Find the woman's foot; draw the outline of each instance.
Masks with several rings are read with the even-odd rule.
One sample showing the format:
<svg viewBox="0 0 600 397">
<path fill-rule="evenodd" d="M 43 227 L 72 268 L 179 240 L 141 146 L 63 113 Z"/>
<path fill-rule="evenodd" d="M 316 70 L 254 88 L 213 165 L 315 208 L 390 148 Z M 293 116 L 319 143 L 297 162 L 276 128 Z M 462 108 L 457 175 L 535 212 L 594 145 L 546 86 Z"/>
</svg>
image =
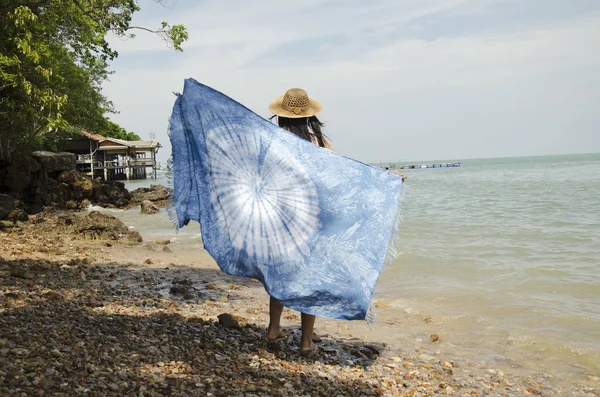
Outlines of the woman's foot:
<svg viewBox="0 0 600 397">
<path fill-rule="evenodd" d="M 316 357 L 319 353 L 320 352 L 320 348 L 316 347 L 312 346 L 314 347 L 306 348 L 302 348 L 300 349 L 300 353 L 303 357 L 308 358 L 312 358 Z"/>
<path fill-rule="evenodd" d="M 267 334 L 267 341 L 271 343 L 274 343 L 286 340 L 288 339 L 289 335 L 286 331 L 284 331 L 279 328 L 275 329 L 268 329 Z"/>
<path fill-rule="evenodd" d="M 301 339 L 300 350 L 301 352 L 306 351 L 311 351 L 315 350 L 312 340 L 312 332 L 310 336 L 304 333 L 303 332 Z"/>
</svg>

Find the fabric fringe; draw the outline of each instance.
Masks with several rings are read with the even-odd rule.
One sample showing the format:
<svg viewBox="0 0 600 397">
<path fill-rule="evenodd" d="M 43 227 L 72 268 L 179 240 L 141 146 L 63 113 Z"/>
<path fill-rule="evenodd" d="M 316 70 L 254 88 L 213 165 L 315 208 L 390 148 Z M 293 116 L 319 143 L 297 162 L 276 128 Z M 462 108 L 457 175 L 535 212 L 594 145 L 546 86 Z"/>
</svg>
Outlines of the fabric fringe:
<svg viewBox="0 0 600 397">
<path fill-rule="evenodd" d="M 167 188 L 169 188 L 174 192 L 174 182 L 173 159 L 173 155 L 171 154 L 168 159 L 166 163 L 166 170 L 165 174 L 167 181 Z M 179 221 L 173 197 L 169 203 L 166 208 L 167 213 L 170 221 L 174 224 L 176 232 L 177 234 L 179 231 Z M 169 121 L 167 131 L 167 135 L 171 138 L 171 118 Z M 178 97 L 182 94 L 176 93 L 174 94 Z"/>
<path fill-rule="evenodd" d="M 175 205 L 173 201 L 172 201 L 166 206 L 166 211 L 168 215 L 169 220 L 173 223 L 175 227 L 176 233 L 178 233 L 179 229 L 179 222 L 177 213 Z"/>
<path fill-rule="evenodd" d="M 406 198 L 406 191 L 408 187 L 407 183 L 403 183 L 401 191 L 398 198 L 398 207 L 390 241 L 387 252 L 385 257 L 380 275 L 389 268 L 394 260 L 401 255 L 400 246 L 401 239 L 400 234 L 400 227 L 403 221 L 402 208 Z M 374 306 L 371 299 L 365 318 L 366 323 L 370 326 L 374 322 L 376 315 Z"/>
</svg>

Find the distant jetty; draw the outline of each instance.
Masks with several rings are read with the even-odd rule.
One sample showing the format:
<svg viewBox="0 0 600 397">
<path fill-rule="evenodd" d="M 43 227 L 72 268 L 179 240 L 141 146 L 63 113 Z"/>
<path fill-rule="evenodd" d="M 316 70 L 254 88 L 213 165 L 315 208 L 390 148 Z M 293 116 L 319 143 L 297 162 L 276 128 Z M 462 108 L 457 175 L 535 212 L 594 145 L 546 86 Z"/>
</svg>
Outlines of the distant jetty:
<svg viewBox="0 0 600 397">
<path fill-rule="evenodd" d="M 461 163 L 438 163 L 434 164 L 417 164 L 401 165 L 395 168 L 400 169 L 415 169 L 436 168 L 451 168 L 460 167 Z"/>
<path fill-rule="evenodd" d="M 457 162 L 455 163 L 444 163 L 422 164 L 415 164 L 399 165 L 391 163 L 384 165 L 380 163 L 376 165 L 382 168 L 387 170 L 392 169 L 416 169 L 439 168 L 453 168 L 460 167 L 461 163 Z"/>
</svg>

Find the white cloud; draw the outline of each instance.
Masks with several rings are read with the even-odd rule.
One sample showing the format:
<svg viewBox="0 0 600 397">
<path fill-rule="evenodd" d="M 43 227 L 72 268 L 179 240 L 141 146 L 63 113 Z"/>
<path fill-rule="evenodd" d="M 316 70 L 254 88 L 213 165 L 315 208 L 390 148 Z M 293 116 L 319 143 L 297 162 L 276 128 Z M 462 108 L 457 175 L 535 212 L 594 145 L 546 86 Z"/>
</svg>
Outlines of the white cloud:
<svg viewBox="0 0 600 397">
<path fill-rule="evenodd" d="M 476 157 L 578 151 L 600 143 L 589 131 L 600 123 L 600 119 L 586 103 L 599 98 L 599 81 L 591 71 L 600 64 L 600 14 L 560 20 L 527 30 L 446 35 L 431 39 L 412 37 L 407 27 L 426 17 L 469 15 L 474 18 L 494 18 L 487 6 L 494 2 L 452 0 L 359 2 L 355 1 L 327 2 L 309 0 L 298 4 L 288 2 L 235 0 L 226 2 L 208 1 L 173 18 L 166 16 L 160 18 L 187 25 L 192 37 L 184 54 L 169 53 L 158 39 L 148 36 L 113 44 L 123 56 L 114 65 L 116 73 L 105 86 L 105 92 L 121 112 L 114 120 L 143 135 L 153 130 L 167 144 L 165 132 L 174 96 L 170 93 L 181 90 L 184 77 L 191 77 L 222 91 L 266 117 L 268 102 L 291 86 L 301 86 L 325 105 L 323 117 L 328 123 L 328 131 L 340 151 L 363 160 L 403 158 Z M 535 134 L 527 145 L 515 145 L 525 134 Z M 549 101 L 547 86 L 553 89 L 552 96 L 569 101 Z M 576 107 L 578 112 L 565 112 L 564 106 Z"/>
</svg>

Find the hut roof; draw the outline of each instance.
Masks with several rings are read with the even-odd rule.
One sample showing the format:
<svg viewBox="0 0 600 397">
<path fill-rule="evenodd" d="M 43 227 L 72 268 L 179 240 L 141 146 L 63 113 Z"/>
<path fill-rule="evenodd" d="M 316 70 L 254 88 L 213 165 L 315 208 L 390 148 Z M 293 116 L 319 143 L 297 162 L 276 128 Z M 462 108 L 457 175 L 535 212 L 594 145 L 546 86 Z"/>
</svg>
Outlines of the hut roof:
<svg viewBox="0 0 600 397">
<path fill-rule="evenodd" d="M 105 137 L 101 135 L 82 130 L 82 134 L 90 139 L 98 142 L 99 143 L 106 142 L 110 145 L 102 145 L 102 148 L 107 149 L 113 149 L 124 146 L 139 149 L 147 149 L 158 148 L 161 146 L 158 140 L 148 140 L 128 141 L 110 137 Z"/>
</svg>

